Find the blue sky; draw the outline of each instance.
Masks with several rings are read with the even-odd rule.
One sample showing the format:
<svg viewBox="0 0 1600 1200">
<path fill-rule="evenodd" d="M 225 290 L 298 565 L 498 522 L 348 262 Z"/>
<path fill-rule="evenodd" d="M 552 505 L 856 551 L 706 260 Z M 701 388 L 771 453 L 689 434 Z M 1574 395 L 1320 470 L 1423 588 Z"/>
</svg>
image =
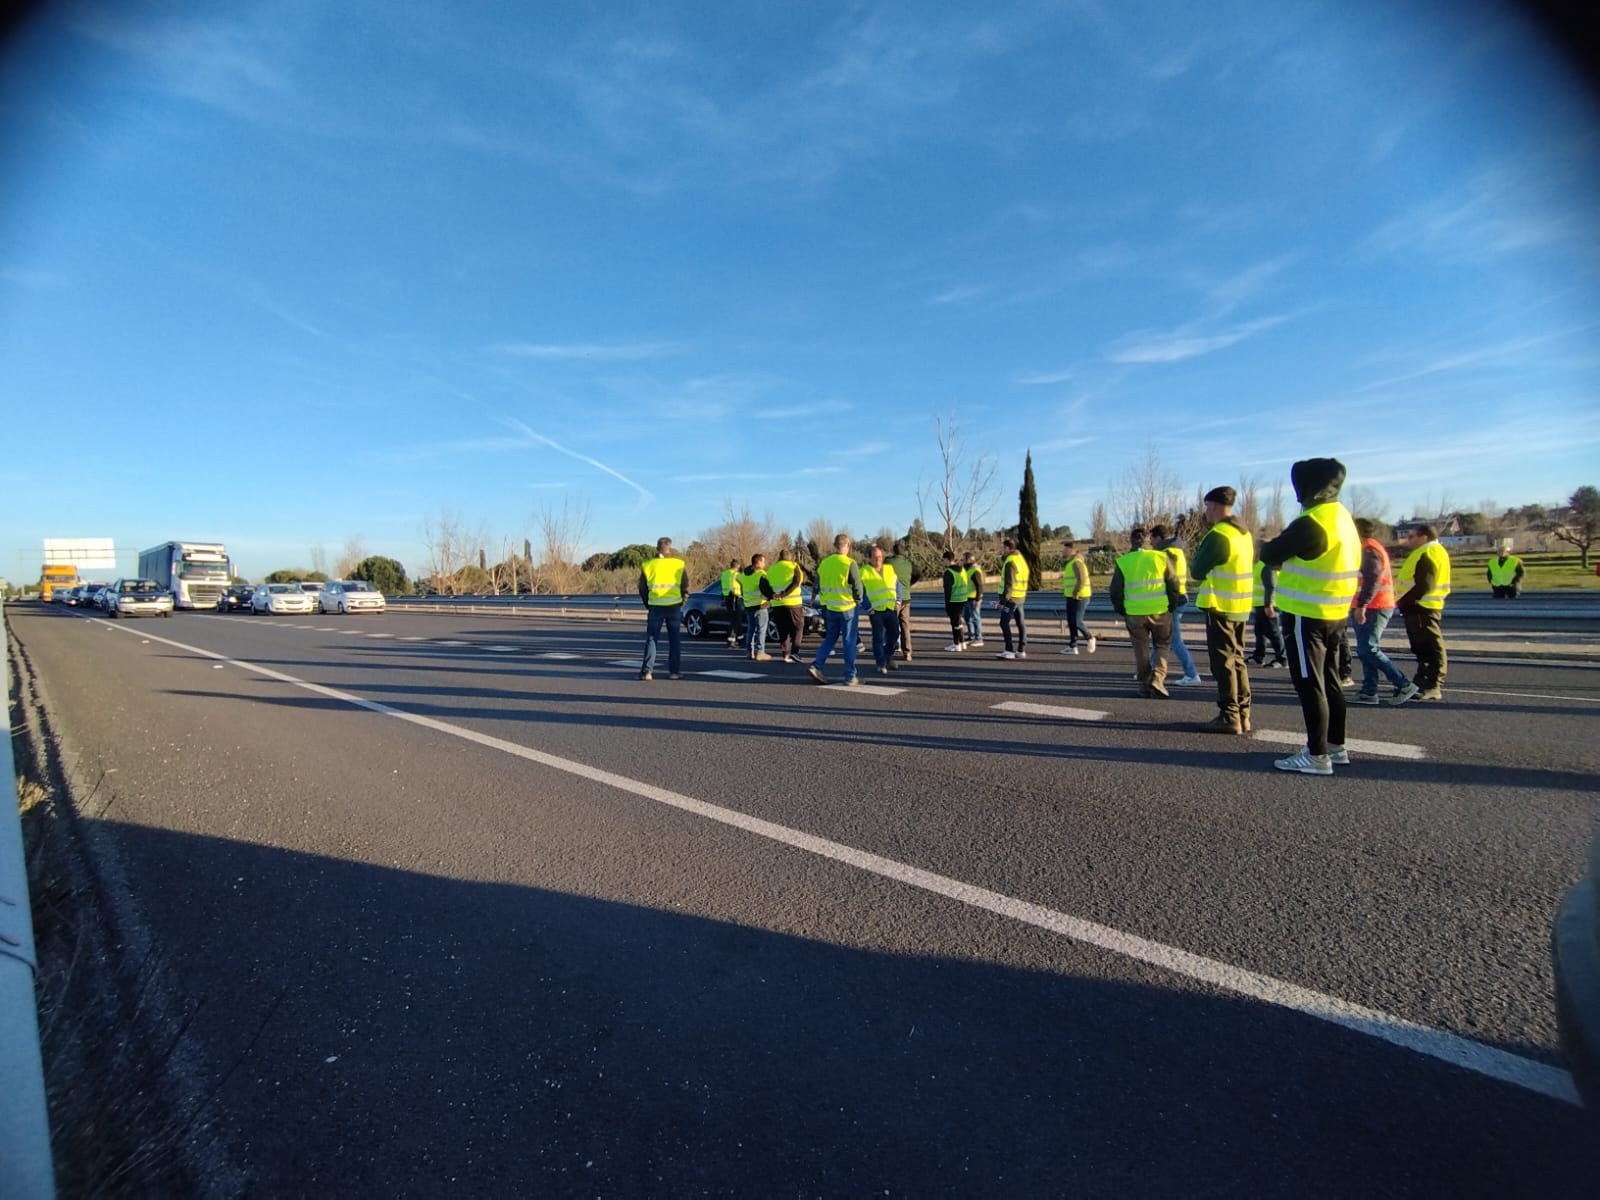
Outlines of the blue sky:
<svg viewBox="0 0 1600 1200">
<path fill-rule="evenodd" d="M 497 545 L 535 538 L 540 508 L 586 506 L 589 550 L 700 533 L 744 505 L 792 530 L 821 515 L 860 534 L 908 526 L 938 465 L 934 417 L 957 411 L 967 449 L 998 461 L 996 527 L 1013 519 L 1025 452 L 1032 448 L 1042 519 L 1086 529 L 1092 504 L 1152 445 L 1186 487 L 1284 477 L 1293 458 L 1334 453 L 1399 516 L 1447 497 L 1459 508 L 1555 500 L 1600 477 L 1600 145 L 1593 102 L 1504 6 L 1486 3 L 729 3 L 286 2 L 60 4 L 11 41 L 0 69 L 0 385 L 9 451 L 0 462 L 0 576 L 33 578 L 43 537 L 112 537 L 126 557 L 167 538 L 226 541 L 246 576 L 338 557 L 347 538 L 420 569 L 422 523 L 454 513 Z"/>
</svg>

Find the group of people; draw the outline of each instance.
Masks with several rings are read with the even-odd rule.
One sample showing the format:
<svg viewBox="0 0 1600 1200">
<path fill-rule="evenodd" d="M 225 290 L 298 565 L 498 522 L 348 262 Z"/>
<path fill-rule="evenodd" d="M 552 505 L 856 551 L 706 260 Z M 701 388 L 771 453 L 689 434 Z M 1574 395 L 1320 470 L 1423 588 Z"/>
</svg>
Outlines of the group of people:
<svg viewBox="0 0 1600 1200">
<path fill-rule="evenodd" d="M 1206 651 L 1217 692 L 1217 715 L 1201 727 L 1208 732 L 1239 735 L 1252 730 L 1248 662 L 1287 667 L 1302 708 L 1307 742 L 1298 753 L 1274 761 L 1279 770 L 1324 776 L 1347 762 L 1345 686 L 1353 685 L 1347 631 L 1353 628 L 1363 676 L 1354 704 L 1393 705 L 1442 699 L 1447 660 L 1440 622 L 1451 579 L 1450 559 L 1430 525 L 1413 526 L 1404 537 L 1409 551 L 1397 575 L 1374 522 L 1354 518 L 1338 500 L 1347 472 L 1337 459 L 1317 458 L 1294 463 L 1290 475 L 1302 512 L 1277 536 L 1259 546 L 1234 514 L 1235 489 L 1219 486 L 1203 496 L 1208 529 L 1191 560 L 1165 526 L 1132 529 L 1130 550 L 1115 560 L 1108 595 L 1133 644 L 1139 690 L 1147 698 L 1167 698 L 1167 655 L 1173 654 L 1184 674 L 1175 683 L 1196 686 L 1203 680 L 1182 639 L 1181 621 L 1191 583 L 1206 626 Z M 823 668 L 836 647 L 841 648 L 845 686 L 857 686 L 858 613 L 868 613 L 874 664 L 885 675 L 912 658 L 910 612 L 911 565 L 900 542 L 891 558 L 875 544 L 866 564 L 854 560 L 850 536 L 841 533 L 816 569 L 815 592 L 825 632 L 807 671 L 819 683 L 829 682 Z M 731 562 L 721 578 L 730 623 L 729 646 L 740 645 L 752 660 L 765 661 L 768 621 L 778 620 L 783 661 L 799 664 L 803 570 L 785 548 L 770 567 L 760 553 L 746 566 Z M 667 633 L 670 675 L 680 678 L 680 617 L 689 589 L 684 562 L 664 537 L 639 576 L 639 594 L 649 610 L 641 680 L 653 679 L 659 636 Z M 943 596 L 952 636 L 946 652 L 981 647 L 984 576 L 973 555 L 944 551 Z M 1004 645 L 997 659 L 1026 660 L 1029 565 L 1008 537 L 995 597 Z M 1069 640 L 1062 654 L 1095 653 L 1097 642 L 1082 621 L 1093 590 L 1081 546 L 1067 541 L 1062 583 Z M 1410 680 L 1381 649 L 1384 632 L 1396 612 L 1401 613 L 1418 670 Z M 1246 623 L 1254 619 L 1255 647 L 1246 654 Z"/>
</svg>

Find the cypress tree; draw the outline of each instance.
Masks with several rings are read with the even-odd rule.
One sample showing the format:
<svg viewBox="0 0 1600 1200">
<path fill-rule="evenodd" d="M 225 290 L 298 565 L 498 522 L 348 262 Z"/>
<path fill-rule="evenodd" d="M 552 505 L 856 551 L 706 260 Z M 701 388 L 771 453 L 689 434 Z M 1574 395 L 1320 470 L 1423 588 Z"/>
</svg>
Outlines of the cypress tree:
<svg viewBox="0 0 1600 1200">
<path fill-rule="evenodd" d="M 1016 540 L 1018 551 L 1028 566 L 1030 574 L 1030 590 L 1039 588 L 1042 583 L 1040 555 L 1042 541 L 1030 450 L 1026 457 L 1024 477 L 1019 494 L 1018 522 Z"/>
</svg>

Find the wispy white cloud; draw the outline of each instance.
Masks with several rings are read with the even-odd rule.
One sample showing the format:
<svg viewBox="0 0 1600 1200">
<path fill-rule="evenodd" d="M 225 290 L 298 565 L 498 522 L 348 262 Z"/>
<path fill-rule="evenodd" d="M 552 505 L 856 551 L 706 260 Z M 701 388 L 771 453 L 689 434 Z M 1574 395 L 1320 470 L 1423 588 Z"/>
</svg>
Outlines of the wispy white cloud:
<svg viewBox="0 0 1600 1200">
<path fill-rule="evenodd" d="M 1031 444 L 1030 449 L 1036 453 L 1054 453 L 1074 449 L 1093 443 L 1098 439 L 1093 436 L 1068 436 Z"/>
<path fill-rule="evenodd" d="M 1169 331 L 1134 331 L 1111 343 L 1105 350 L 1105 357 L 1113 362 L 1125 364 L 1172 363 L 1203 356 L 1231 347 L 1278 326 L 1290 319 L 1289 315 L 1276 315 L 1247 322 L 1220 330 L 1205 333 L 1199 324 L 1194 323 Z"/>
<path fill-rule="evenodd" d="M 540 343 L 518 342 L 504 344 L 495 348 L 500 352 L 514 356 L 547 361 L 635 361 L 668 357 L 682 353 L 686 348 L 683 343 L 665 340 L 648 340 L 635 342 L 589 343 Z"/>
<path fill-rule="evenodd" d="M 679 483 L 750 482 L 768 482 L 774 478 L 771 471 L 752 471 L 748 472 L 713 472 L 674 476 L 670 482 Z M 827 476 L 841 474 L 846 470 L 842 467 L 809 467 L 782 471 L 782 478 L 788 479 Z"/>
<path fill-rule="evenodd" d="M 1513 339 L 1453 352 L 1432 354 L 1413 369 L 1376 379 L 1358 388 L 1358 393 L 1382 390 L 1440 374 L 1474 371 L 1493 371 L 1527 367 L 1547 358 L 1549 346 L 1595 329 L 1596 322 Z"/>
<path fill-rule="evenodd" d="M 523 422 L 515 418 L 507 417 L 502 420 L 509 427 L 522 434 L 525 439 L 525 445 L 529 443 L 541 445 L 586 464 L 626 485 L 637 493 L 641 510 L 656 499 L 651 492 L 614 468 L 597 459 L 569 448 L 537 432 Z"/>
<path fill-rule="evenodd" d="M 1077 377 L 1079 373 L 1076 369 L 1068 368 L 1054 371 L 1019 371 L 1013 374 L 1012 383 L 1029 386 L 1038 385 L 1051 385 L 1067 382 Z"/>
<path fill-rule="evenodd" d="M 804 413 L 808 417 L 839 415 L 853 411 L 855 405 L 842 399 L 830 399 L 804 403 Z M 757 410 L 749 414 L 753 419 L 773 421 L 790 421 L 794 419 L 795 411 L 785 406 Z"/>
</svg>

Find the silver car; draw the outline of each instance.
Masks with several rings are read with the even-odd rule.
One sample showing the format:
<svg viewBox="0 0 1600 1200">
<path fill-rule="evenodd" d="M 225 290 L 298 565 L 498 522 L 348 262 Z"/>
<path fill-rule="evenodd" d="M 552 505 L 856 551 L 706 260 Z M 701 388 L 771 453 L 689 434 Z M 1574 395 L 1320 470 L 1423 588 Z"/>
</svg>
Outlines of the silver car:
<svg viewBox="0 0 1600 1200">
<path fill-rule="evenodd" d="M 140 578 L 126 578 L 117 580 L 104 590 L 102 603 L 107 614 L 114 618 L 138 616 L 160 616 L 170 618 L 174 607 L 173 595 L 154 581 Z"/>
<path fill-rule="evenodd" d="M 342 580 L 323 583 L 319 598 L 320 612 L 346 614 L 364 612 L 382 613 L 386 611 L 386 600 L 383 594 L 367 582 L 359 580 Z"/>
<path fill-rule="evenodd" d="M 309 615 L 315 610 L 312 596 L 301 589 L 299 583 L 264 583 L 257 586 L 251 600 L 251 612 L 275 615 Z"/>
</svg>

